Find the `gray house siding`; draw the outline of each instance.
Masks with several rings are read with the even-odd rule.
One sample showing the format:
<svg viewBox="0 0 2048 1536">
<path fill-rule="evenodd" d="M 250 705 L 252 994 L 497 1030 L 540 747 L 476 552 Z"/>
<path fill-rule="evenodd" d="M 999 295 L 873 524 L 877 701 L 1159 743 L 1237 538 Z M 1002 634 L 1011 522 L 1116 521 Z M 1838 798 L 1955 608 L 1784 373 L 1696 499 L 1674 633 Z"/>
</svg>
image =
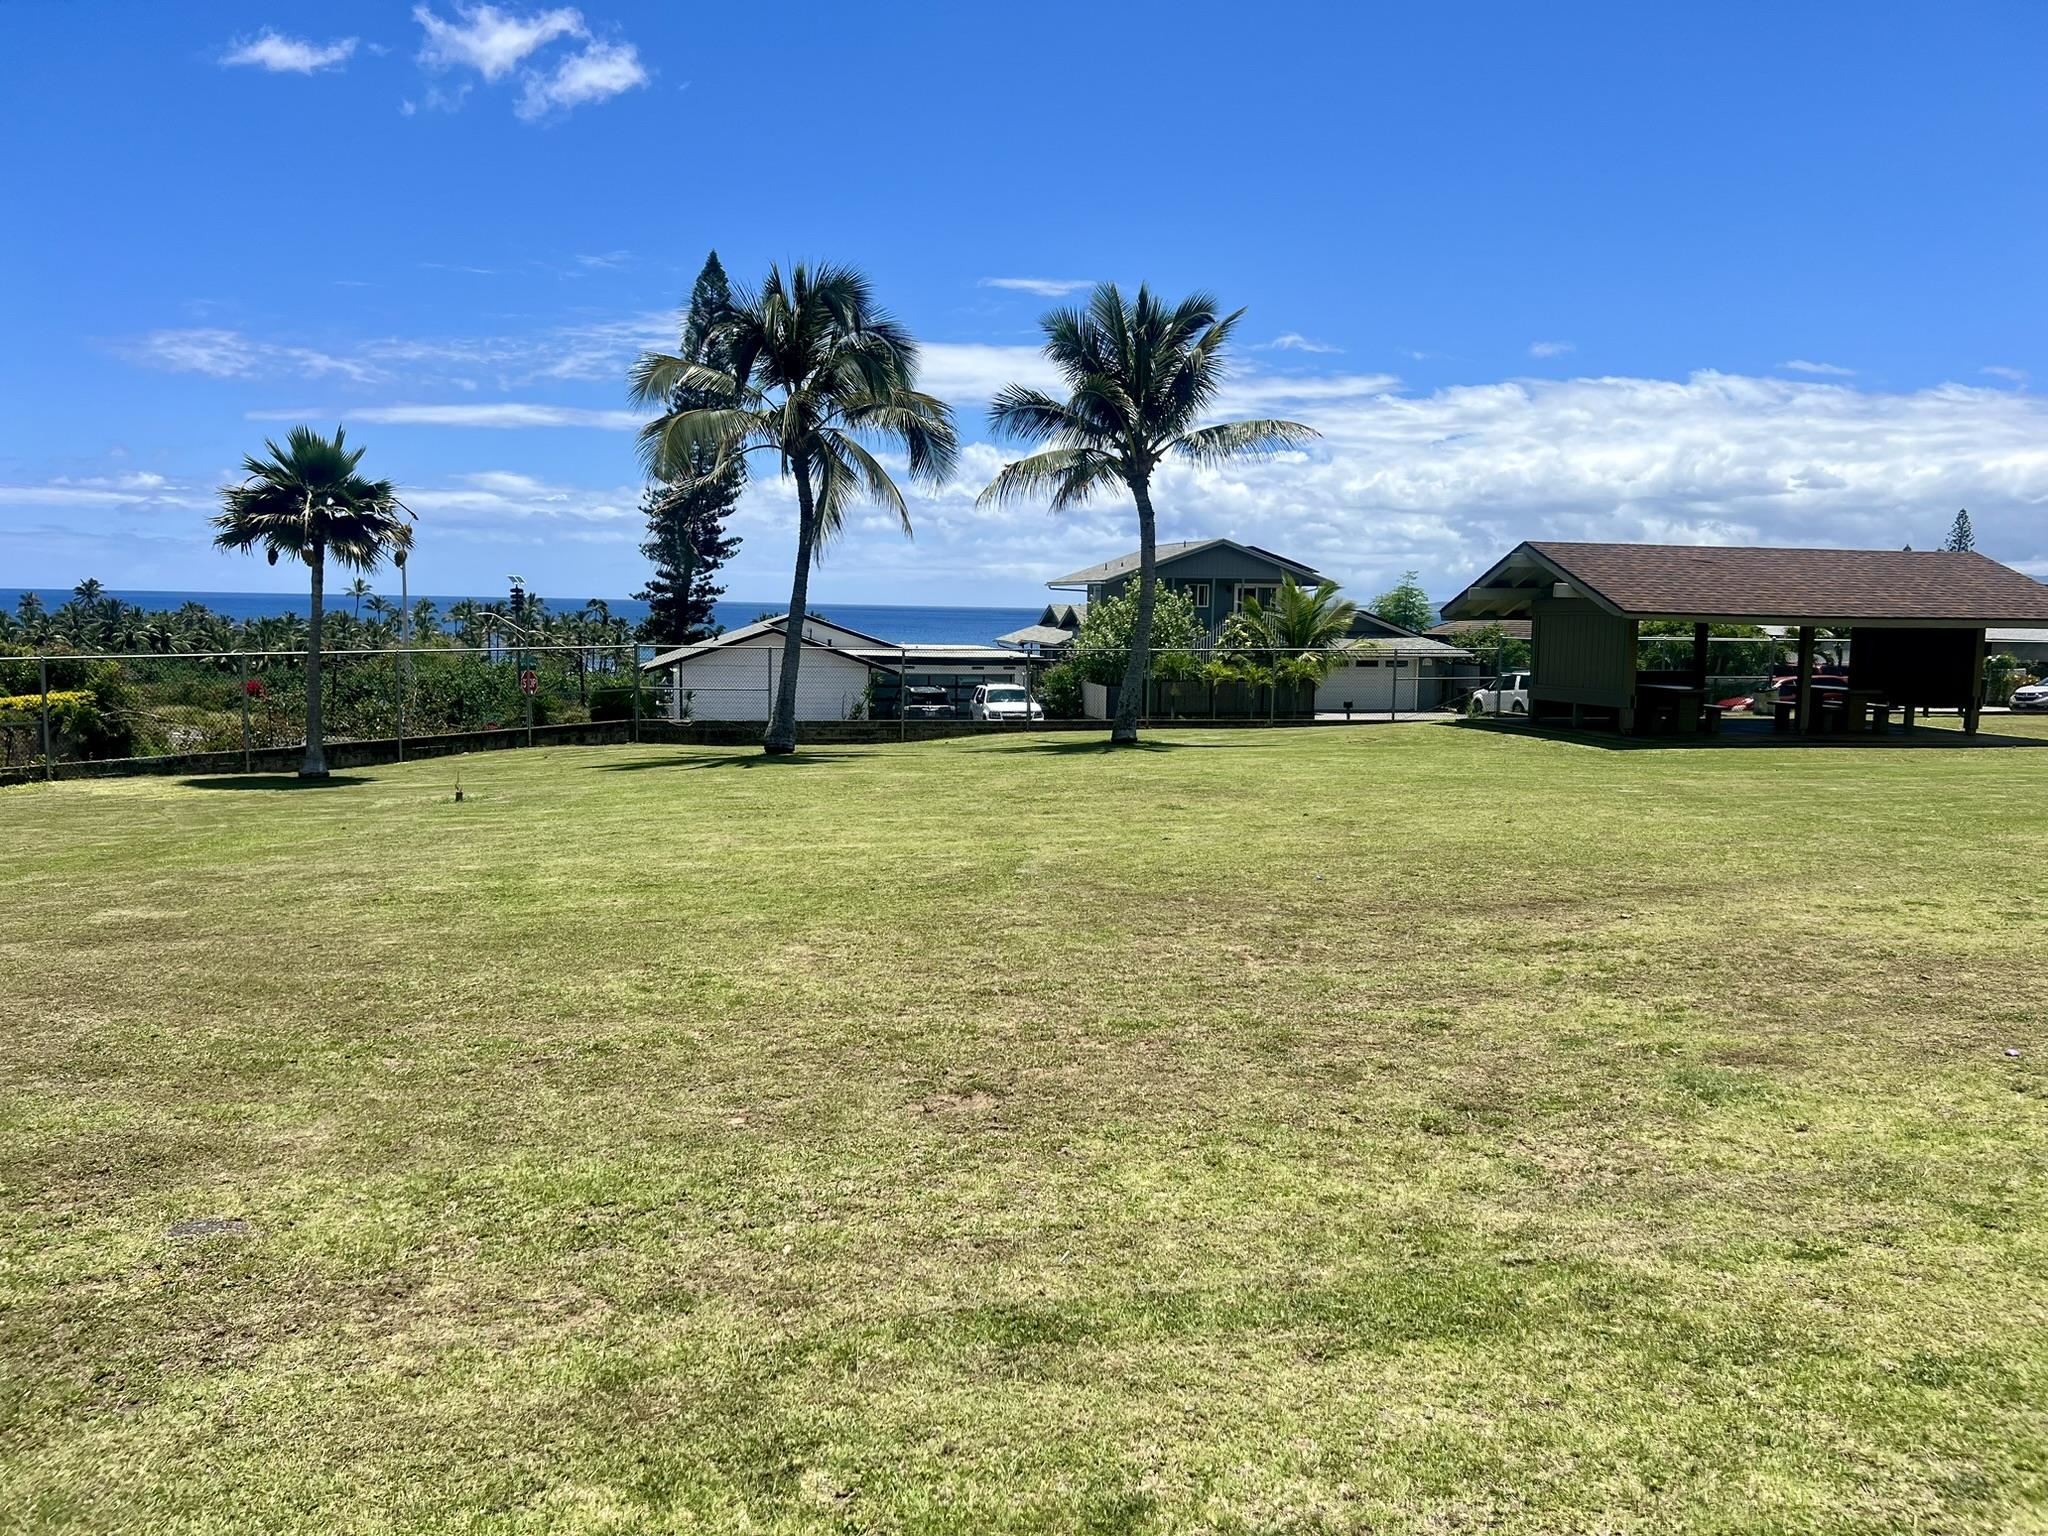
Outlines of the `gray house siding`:
<svg viewBox="0 0 2048 1536">
<path fill-rule="evenodd" d="M 1191 588 L 1206 588 L 1206 592 L 1195 592 L 1196 598 L 1207 596 L 1207 603 L 1197 602 L 1196 615 L 1205 630 L 1216 630 L 1236 610 L 1238 589 L 1245 585 L 1277 587 L 1288 573 L 1287 567 L 1226 547 L 1215 547 L 1191 553 L 1162 564 L 1158 571 L 1160 586 L 1185 593 Z M 1122 594 L 1135 585 L 1138 574 L 1134 571 L 1088 586 L 1087 597 L 1091 604 Z"/>
</svg>

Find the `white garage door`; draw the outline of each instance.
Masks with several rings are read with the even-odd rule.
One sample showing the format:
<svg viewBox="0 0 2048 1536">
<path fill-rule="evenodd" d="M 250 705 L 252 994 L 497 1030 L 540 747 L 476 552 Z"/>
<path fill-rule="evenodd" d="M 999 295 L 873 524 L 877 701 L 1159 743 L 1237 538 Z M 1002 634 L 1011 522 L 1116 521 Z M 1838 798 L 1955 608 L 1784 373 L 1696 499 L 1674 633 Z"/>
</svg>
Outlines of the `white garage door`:
<svg viewBox="0 0 2048 1536">
<path fill-rule="evenodd" d="M 1412 661 L 1397 667 L 1391 658 L 1353 658 L 1337 665 L 1316 691 L 1317 713 L 1340 713 L 1348 709 L 1355 713 L 1385 712 L 1392 708 L 1398 679 L 1401 708 L 1411 708 L 1416 675 Z"/>
</svg>

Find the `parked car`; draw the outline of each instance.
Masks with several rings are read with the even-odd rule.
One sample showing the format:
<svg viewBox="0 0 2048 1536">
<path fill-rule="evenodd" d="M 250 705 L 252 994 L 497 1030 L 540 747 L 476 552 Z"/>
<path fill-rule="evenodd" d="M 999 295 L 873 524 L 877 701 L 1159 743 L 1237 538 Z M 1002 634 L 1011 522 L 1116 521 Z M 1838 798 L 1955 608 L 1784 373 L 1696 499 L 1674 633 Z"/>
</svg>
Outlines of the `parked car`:
<svg viewBox="0 0 2048 1536">
<path fill-rule="evenodd" d="M 908 719 L 950 719 L 956 716 L 949 689 L 934 685 L 910 685 L 904 689 L 904 717 Z"/>
<path fill-rule="evenodd" d="M 1848 684 L 1846 678 L 1836 675 L 1815 675 L 1810 682 L 1816 695 L 1831 693 L 1846 693 Z M 1775 682 L 1775 696 L 1779 702 L 1796 703 L 1798 695 L 1798 680 L 1796 676 L 1778 678 Z"/>
<path fill-rule="evenodd" d="M 1503 674 L 1495 679 L 1492 686 L 1475 690 L 1467 705 L 1468 714 L 1475 716 L 1501 714 L 1510 715 L 1527 715 L 1529 711 L 1529 689 L 1530 675 L 1526 670 Z"/>
<path fill-rule="evenodd" d="M 1035 701 L 1031 699 L 1023 686 L 1012 684 L 984 684 L 976 688 L 970 704 L 970 715 L 974 720 L 1014 722 L 1045 719 L 1044 709 Z"/>
<path fill-rule="evenodd" d="M 1755 712 L 1757 703 L 1756 695 L 1750 694 L 1739 694 L 1714 701 L 1715 707 L 1725 712 Z"/>
<path fill-rule="evenodd" d="M 2015 689 L 2010 698 L 2010 707 L 2016 711 L 2048 710 L 2048 680 L 2024 685 Z"/>
</svg>

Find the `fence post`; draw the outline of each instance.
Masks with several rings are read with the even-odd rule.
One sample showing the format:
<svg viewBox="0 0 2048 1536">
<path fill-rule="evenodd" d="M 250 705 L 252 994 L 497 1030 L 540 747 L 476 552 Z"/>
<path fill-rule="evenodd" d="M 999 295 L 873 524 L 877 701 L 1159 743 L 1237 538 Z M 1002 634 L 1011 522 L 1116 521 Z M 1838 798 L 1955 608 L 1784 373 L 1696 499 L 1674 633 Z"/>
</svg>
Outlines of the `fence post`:
<svg viewBox="0 0 2048 1536">
<path fill-rule="evenodd" d="M 49 691 L 47 658 L 39 658 L 40 698 L 39 710 L 42 753 L 45 779 L 49 782 L 53 777 L 51 734 L 48 697 Z"/>
<path fill-rule="evenodd" d="M 899 731 L 899 743 L 907 742 L 908 686 L 907 679 L 907 649 L 899 648 L 898 699 Z"/>
<path fill-rule="evenodd" d="M 252 770 L 251 733 L 249 715 L 249 684 L 251 679 L 246 675 L 241 678 L 240 689 L 240 718 L 245 774 Z"/>
<path fill-rule="evenodd" d="M 407 730 L 407 679 L 411 658 L 409 649 L 401 658 L 401 665 L 397 672 L 398 712 L 397 719 L 398 732 L 397 745 L 397 760 L 401 765 L 405 760 L 405 745 Z"/>
<path fill-rule="evenodd" d="M 630 652 L 629 670 L 632 688 L 633 706 L 632 730 L 634 743 L 639 744 L 641 737 L 641 677 L 640 662 L 637 643 Z"/>
</svg>

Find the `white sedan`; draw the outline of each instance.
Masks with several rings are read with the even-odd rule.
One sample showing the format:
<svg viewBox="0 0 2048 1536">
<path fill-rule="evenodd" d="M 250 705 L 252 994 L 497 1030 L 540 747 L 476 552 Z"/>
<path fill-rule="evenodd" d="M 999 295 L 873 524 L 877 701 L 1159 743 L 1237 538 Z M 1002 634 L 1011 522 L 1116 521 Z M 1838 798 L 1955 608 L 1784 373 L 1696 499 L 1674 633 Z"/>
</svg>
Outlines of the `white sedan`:
<svg viewBox="0 0 2048 1536">
<path fill-rule="evenodd" d="M 2048 710 L 2048 681 L 2020 686 L 2011 695 L 2010 706 L 2013 710 L 2020 711 Z"/>
<path fill-rule="evenodd" d="M 986 684 L 975 688 L 970 707 L 971 718 L 982 721 L 1019 722 L 1045 719 L 1043 708 L 1029 696 L 1024 686 L 1011 684 Z"/>
</svg>

